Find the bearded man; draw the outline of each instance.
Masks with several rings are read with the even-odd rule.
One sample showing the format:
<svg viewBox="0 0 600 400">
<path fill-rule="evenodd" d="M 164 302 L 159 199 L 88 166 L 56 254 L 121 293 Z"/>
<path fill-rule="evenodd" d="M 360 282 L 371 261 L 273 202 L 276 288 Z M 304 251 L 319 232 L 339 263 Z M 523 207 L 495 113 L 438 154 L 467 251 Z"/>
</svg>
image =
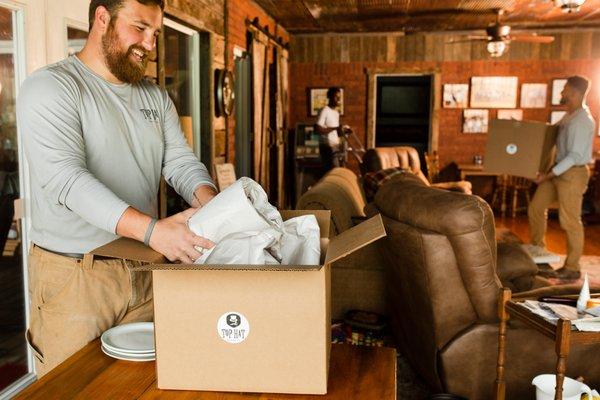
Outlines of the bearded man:
<svg viewBox="0 0 600 400">
<path fill-rule="evenodd" d="M 17 105 L 17 118 L 31 177 L 31 209 L 32 225 L 29 232 L 32 243 L 29 258 L 30 322 L 27 336 L 36 359 L 36 372 L 41 376 L 111 327 L 128 322 L 153 320 L 151 276 L 144 272 L 131 272 L 128 262 L 112 259 L 84 258 L 84 254 L 121 236 L 138 240 L 166 256 L 169 260 L 190 263 L 201 255 L 199 251 L 213 245 L 210 241 L 194 235 L 185 224 L 193 212 L 215 196 L 215 187 L 204 165 L 199 162 L 185 141 L 174 105 L 164 90 L 144 78 L 149 53 L 153 51 L 162 25 L 164 0 L 92 0 L 89 9 L 90 36 L 81 52 L 55 64 L 44 67 L 28 77 L 22 86 Z M 193 207 L 168 218 L 157 220 L 157 196 L 161 176 Z"/>
</svg>

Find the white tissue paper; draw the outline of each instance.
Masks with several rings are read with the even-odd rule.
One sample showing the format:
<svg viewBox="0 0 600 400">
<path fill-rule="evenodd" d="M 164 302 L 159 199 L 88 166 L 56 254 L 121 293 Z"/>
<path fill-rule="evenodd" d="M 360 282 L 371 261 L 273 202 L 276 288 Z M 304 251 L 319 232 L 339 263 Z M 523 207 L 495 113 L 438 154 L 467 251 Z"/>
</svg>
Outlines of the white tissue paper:
<svg viewBox="0 0 600 400">
<path fill-rule="evenodd" d="M 203 255 L 194 262 L 200 264 L 264 264 L 305 265 L 318 265 L 320 260 L 320 233 L 318 224 L 314 215 L 306 215 L 290 219 L 284 222 L 276 208 L 269 204 L 267 196 L 261 186 L 250 178 L 242 177 L 197 211 L 188 221 L 189 228 L 197 235 L 208 239 L 216 244 L 212 249 L 204 250 Z"/>
</svg>

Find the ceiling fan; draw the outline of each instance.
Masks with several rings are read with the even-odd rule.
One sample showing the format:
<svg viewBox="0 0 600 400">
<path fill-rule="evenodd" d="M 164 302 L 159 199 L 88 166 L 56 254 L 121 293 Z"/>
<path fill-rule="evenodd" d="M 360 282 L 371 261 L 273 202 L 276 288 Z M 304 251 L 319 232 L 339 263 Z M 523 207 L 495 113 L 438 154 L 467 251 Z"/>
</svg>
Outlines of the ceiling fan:
<svg viewBox="0 0 600 400">
<path fill-rule="evenodd" d="M 487 50 L 492 57 L 500 57 L 507 51 L 509 46 L 512 41 L 539 43 L 547 44 L 554 41 L 554 36 L 540 36 L 534 33 L 526 34 L 511 35 L 511 26 L 500 23 L 500 17 L 504 14 L 504 10 L 500 9 L 496 9 L 496 22 L 490 25 L 486 29 L 486 35 L 469 35 L 466 39 L 454 40 L 446 43 L 455 43 L 473 41 L 487 41 Z"/>
</svg>

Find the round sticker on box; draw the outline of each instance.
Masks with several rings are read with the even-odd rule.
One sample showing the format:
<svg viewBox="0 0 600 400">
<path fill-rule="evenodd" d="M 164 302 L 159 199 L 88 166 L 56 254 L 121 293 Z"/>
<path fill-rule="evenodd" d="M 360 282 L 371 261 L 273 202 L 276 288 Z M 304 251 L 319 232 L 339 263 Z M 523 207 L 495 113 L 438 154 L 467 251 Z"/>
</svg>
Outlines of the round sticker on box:
<svg viewBox="0 0 600 400">
<path fill-rule="evenodd" d="M 222 314 L 218 320 L 217 327 L 217 331 L 220 338 L 226 342 L 235 344 L 243 342 L 248 336 L 250 330 L 249 323 L 245 316 L 239 312 L 231 311 Z"/>
<path fill-rule="evenodd" d="M 506 151 L 509 155 L 513 155 L 517 153 L 518 149 L 517 145 L 513 143 L 511 143 L 506 146 Z"/>
</svg>

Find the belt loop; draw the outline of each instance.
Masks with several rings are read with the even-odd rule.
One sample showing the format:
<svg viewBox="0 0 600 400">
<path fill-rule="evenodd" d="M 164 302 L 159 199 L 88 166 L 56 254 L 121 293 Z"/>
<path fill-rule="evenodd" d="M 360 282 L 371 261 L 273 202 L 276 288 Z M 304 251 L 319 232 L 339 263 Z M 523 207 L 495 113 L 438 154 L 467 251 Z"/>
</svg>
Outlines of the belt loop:
<svg viewBox="0 0 600 400">
<path fill-rule="evenodd" d="M 91 270 L 93 266 L 94 256 L 94 255 L 90 253 L 86 253 L 83 258 L 82 265 L 83 269 L 86 270 L 90 269 Z"/>
</svg>

